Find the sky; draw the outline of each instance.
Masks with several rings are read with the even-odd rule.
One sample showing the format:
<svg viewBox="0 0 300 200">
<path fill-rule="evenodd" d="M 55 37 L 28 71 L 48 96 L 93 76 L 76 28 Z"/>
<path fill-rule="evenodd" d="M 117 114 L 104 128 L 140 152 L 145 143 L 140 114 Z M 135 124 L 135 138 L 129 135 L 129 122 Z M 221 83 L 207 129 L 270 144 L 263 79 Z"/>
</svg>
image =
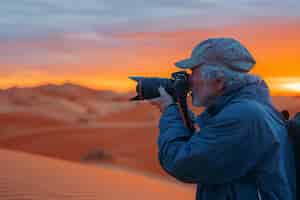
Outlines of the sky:
<svg viewBox="0 0 300 200">
<path fill-rule="evenodd" d="M 192 0 L 188 1 L 170 0 L 157 0 L 145 1 L 130 0 L 126 1 L 116 0 L 87 0 L 83 1 L 63 0 L 7 0 L 0 3 L 0 88 L 31 86 L 49 83 L 56 83 L 71 82 L 98 89 L 106 89 L 118 91 L 126 91 L 134 89 L 134 82 L 127 78 L 134 75 L 169 77 L 170 73 L 179 70 L 173 65 L 176 61 L 189 57 L 193 47 L 200 42 L 210 37 L 233 37 L 246 46 L 256 60 L 257 64 L 251 72 L 265 78 L 273 94 L 300 94 L 300 0 L 275 1 L 271 0 L 237 0 L 233 1 L 217 0 Z"/>
</svg>

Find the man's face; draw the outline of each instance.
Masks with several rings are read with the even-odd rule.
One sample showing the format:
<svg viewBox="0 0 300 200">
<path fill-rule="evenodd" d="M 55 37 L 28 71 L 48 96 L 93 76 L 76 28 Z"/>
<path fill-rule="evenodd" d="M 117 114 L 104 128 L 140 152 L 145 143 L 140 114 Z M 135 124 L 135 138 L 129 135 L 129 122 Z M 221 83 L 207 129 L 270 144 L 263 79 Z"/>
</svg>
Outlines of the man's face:
<svg viewBox="0 0 300 200">
<path fill-rule="evenodd" d="M 206 80 L 202 79 L 201 74 L 201 66 L 199 66 L 192 69 L 192 72 L 189 78 L 189 84 L 191 88 L 192 92 L 192 102 L 193 106 L 197 106 L 198 107 L 202 106 L 206 107 L 210 105 L 217 96 L 221 94 L 224 83 L 223 80 L 219 79 Z"/>
</svg>

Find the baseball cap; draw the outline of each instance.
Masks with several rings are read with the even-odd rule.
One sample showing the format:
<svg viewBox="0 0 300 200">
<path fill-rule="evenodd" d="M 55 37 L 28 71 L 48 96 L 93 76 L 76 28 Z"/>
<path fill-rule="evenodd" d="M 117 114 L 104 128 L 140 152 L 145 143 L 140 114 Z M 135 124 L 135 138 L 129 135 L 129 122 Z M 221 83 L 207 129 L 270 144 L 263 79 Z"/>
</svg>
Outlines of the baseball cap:
<svg viewBox="0 0 300 200">
<path fill-rule="evenodd" d="M 192 57 L 176 62 L 175 65 L 176 66 L 183 69 L 191 69 L 201 64 L 221 65 L 229 68 L 232 70 L 242 72 L 248 72 L 252 69 L 256 62 L 253 57 L 246 48 L 238 41 L 232 38 L 210 38 L 206 40 L 197 44 L 192 51 L 191 56 Z"/>
</svg>

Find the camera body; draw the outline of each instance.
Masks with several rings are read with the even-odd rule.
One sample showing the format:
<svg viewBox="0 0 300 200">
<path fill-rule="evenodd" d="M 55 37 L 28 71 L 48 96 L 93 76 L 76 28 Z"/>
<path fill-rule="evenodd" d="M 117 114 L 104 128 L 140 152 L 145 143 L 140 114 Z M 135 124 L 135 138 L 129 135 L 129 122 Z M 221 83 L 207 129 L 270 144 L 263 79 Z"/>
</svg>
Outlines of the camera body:
<svg viewBox="0 0 300 200">
<path fill-rule="evenodd" d="M 160 86 L 163 87 L 174 100 L 174 101 L 178 101 L 178 98 L 186 98 L 187 95 L 190 90 L 189 81 L 189 74 L 185 71 L 183 71 L 173 72 L 170 79 L 166 78 L 152 77 L 142 77 L 138 76 L 130 77 L 129 78 L 137 82 L 136 90 L 137 94 L 137 96 L 130 99 L 131 100 L 143 100 L 155 98 L 160 96 L 158 89 Z"/>
</svg>

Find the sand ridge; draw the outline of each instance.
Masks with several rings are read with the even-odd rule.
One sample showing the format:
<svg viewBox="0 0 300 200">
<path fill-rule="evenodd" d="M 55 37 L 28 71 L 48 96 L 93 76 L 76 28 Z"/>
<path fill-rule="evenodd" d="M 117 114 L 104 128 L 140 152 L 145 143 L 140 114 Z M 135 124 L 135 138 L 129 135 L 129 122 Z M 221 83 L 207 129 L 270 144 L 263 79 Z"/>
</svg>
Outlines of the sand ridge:
<svg viewBox="0 0 300 200">
<path fill-rule="evenodd" d="M 159 199 L 171 199 L 175 200 L 184 199 L 194 199 L 194 188 L 184 186 L 178 183 L 170 182 L 159 178 L 146 176 L 132 172 L 107 166 L 103 167 L 99 166 L 86 166 L 76 163 L 52 159 L 26 153 L 4 150 L 0 150 L 0 199 L 11 200 L 47 200 L 58 199 L 65 200 L 69 199 L 80 200 L 109 200 L 120 199 L 127 200 L 142 199 L 146 200 Z"/>
</svg>

